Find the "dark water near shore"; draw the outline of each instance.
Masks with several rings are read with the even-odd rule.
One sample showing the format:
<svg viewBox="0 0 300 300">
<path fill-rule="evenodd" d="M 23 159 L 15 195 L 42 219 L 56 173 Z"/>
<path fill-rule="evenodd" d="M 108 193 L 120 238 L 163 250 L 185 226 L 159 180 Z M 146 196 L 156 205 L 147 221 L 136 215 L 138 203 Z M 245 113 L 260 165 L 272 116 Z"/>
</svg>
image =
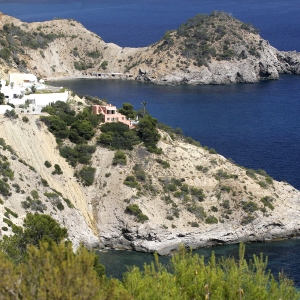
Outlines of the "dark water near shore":
<svg viewBox="0 0 300 300">
<path fill-rule="evenodd" d="M 260 243 L 246 244 L 246 250 L 245 257 L 248 261 L 253 258 L 253 254 L 259 256 L 261 252 L 268 257 L 268 265 L 267 269 L 272 271 L 273 275 L 277 278 L 278 274 L 283 271 L 286 276 L 293 279 L 297 287 L 300 288 L 300 277 L 298 264 L 300 256 L 299 254 L 300 240 L 287 240 L 285 241 L 277 241 L 269 243 Z M 145 263 L 149 264 L 154 261 L 152 254 L 139 253 L 127 251 L 108 250 L 107 252 L 99 252 L 101 261 L 105 266 L 107 271 L 107 275 L 116 278 L 122 279 L 122 274 L 128 270 L 131 266 L 135 265 L 142 269 L 144 264 Z M 239 249 L 239 245 L 230 245 L 226 246 L 222 246 L 210 248 L 199 249 L 193 252 L 201 256 L 203 255 L 206 259 L 209 259 L 213 250 L 217 258 L 221 256 L 232 257 L 238 258 Z M 165 257 L 159 257 L 159 261 L 166 266 L 170 266 L 170 256 Z"/>
<path fill-rule="evenodd" d="M 291 76 L 285 75 L 278 81 L 270 81 L 257 84 L 251 84 L 224 86 L 182 87 L 158 87 L 134 82 L 100 81 L 96 80 L 60 82 L 55 84 L 71 87 L 76 93 L 96 95 L 107 100 L 119 107 L 125 102 L 131 102 L 138 109 L 143 101 L 148 101 L 147 110 L 161 121 L 175 127 L 181 127 L 186 135 L 190 135 L 204 145 L 215 148 L 218 152 L 226 157 L 231 157 L 236 163 L 253 168 L 263 168 L 277 180 L 286 180 L 300 190 L 300 124 L 299 120 L 300 106 L 300 76 Z M 189 0 L 185 1 L 175 0 L 121 0 L 59 1 L 15 0 L 0 4 L 0 11 L 14 16 L 28 22 L 50 20 L 55 17 L 76 19 L 89 29 L 97 33 L 107 42 L 114 42 L 121 46 L 145 46 L 155 42 L 162 37 L 166 30 L 176 28 L 187 19 L 198 13 L 209 13 L 213 10 L 223 10 L 244 21 L 252 23 L 261 30 L 261 35 L 279 50 L 300 50 L 300 4 L 299 0 L 276 0 L 272 1 L 248 0 Z M 246 249 L 247 254 L 263 252 L 269 256 L 269 267 L 276 273 L 282 270 L 293 279 L 300 288 L 300 270 L 298 262 L 300 261 L 300 240 L 290 240 L 264 244 L 247 244 Z M 130 252 L 110 251 L 100 254 L 101 260 L 107 267 L 108 274 L 119 278 L 126 269 L 125 265 L 141 265 L 152 260 L 152 255 Z M 214 247 L 213 250 L 219 255 L 238 255 L 238 246 Z M 211 249 L 201 249 L 199 253 L 210 256 Z M 160 258 L 166 262 L 168 258 Z"/>
</svg>

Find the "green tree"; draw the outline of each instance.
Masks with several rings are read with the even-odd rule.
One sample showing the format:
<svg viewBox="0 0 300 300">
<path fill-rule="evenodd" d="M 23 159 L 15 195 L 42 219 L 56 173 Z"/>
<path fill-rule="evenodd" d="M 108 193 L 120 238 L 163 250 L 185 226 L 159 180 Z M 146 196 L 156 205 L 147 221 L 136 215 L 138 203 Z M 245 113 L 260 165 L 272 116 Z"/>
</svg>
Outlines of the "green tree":
<svg viewBox="0 0 300 300">
<path fill-rule="evenodd" d="M 156 128 L 157 123 L 157 119 L 154 118 L 149 115 L 148 115 L 143 118 L 139 120 L 139 124 L 137 126 L 137 134 L 141 139 L 144 143 L 147 148 L 156 148 L 156 143 L 160 140 L 160 136 Z"/>
<path fill-rule="evenodd" d="M 90 253 L 81 245 L 74 254 L 71 243 L 66 244 L 62 243 L 58 245 L 52 242 L 41 242 L 39 248 L 31 246 L 28 249 L 28 258 L 25 264 L 19 265 L 21 285 L 22 299 L 62 299 L 66 300 L 79 299 L 99 299 L 101 287 L 98 275 L 94 268 L 95 262 L 95 254 Z"/>
<path fill-rule="evenodd" d="M 137 114 L 133 107 L 133 105 L 129 103 L 123 103 L 122 108 L 118 109 L 118 112 L 126 116 L 128 120 L 129 119 L 135 119 Z"/>
<path fill-rule="evenodd" d="M 58 222 L 48 215 L 40 214 L 33 214 L 29 213 L 24 220 L 23 225 L 23 229 L 17 226 L 13 227 L 14 235 L 10 236 L 5 236 L 0 244 L 0 249 L 6 253 L 15 263 L 19 263 L 25 259 L 27 254 L 27 246 L 31 245 L 38 246 L 40 241 L 45 241 L 49 242 L 54 241 L 55 243 L 59 243 L 68 237 L 67 229 L 60 226 Z"/>
<path fill-rule="evenodd" d="M 90 121 L 86 120 L 79 120 L 77 121 L 71 125 L 71 129 L 75 130 L 78 134 L 80 136 L 86 139 L 87 140 L 89 140 L 94 136 L 95 132 L 92 125 Z"/>
</svg>

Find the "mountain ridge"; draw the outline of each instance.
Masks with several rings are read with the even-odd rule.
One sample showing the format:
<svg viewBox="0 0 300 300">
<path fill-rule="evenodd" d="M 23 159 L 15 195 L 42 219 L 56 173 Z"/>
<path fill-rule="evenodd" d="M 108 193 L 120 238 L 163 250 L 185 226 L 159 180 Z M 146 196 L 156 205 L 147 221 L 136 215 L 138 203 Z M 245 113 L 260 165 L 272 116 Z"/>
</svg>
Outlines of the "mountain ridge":
<svg viewBox="0 0 300 300">
<path fill-rule="evenodd" d="M 207 84 L 252 83 L 268 79 L 278 79 L 281 73 L 300 74 L 300 56 L 298 52 L 286 52 L 280 51 L 271 46 L 268 41 L 261 38 L 253 25 L 244 23 L 223 12 L 213 12 L 209 15 L 198 15 L 181 25 L 179 29 L 171 31 L 167 31 L 161 40 L 147 47 L 140 48 L 120 47 L 112 43 L 106 43 L 98 36 L 85 28 L 77 21 L 70 19 L 58 19 L 50 21 L 27 23 L 3 14 L 0 15 L 1 42 L 0 57 L 2 61 L 0 72 L 3 76 L 14 71 L 30 72 L 41 78 L 66 78 L 78 77 L 117 78 L 147 82 L 163 85 L 192 84 Z"/>
</svg>

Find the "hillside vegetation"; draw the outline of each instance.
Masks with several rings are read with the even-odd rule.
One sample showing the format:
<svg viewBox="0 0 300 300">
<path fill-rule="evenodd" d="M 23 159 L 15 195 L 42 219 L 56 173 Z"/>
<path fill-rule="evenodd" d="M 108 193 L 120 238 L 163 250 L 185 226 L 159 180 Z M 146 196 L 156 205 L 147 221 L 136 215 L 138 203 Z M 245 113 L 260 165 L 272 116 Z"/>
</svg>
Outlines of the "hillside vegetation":
<svg viewBox="0 0 300 300">
<path fill-rule="evenodd" d="M 14 118 L 2 117 L 2 148 L 0 152 L 2 156 L 3 174 L 0 179 L 2 199 L 1 211 L 6 217 L 2 224 L 2 234 L 11 233 L 13 223 L 19 225 L 28 212 L 38 211 L 51 214 L 69 229 L 73 239 L 77 243 L 82 239 L 87 244 L 98 244 L 104 246 L 150 252 L 157 251 L 161 254 L 166 254 L 177 248 L 180 243 L 195 248 L 207 245 L 234 243 L 242 241 L 259 241 L 296 235 L 298 230 L 299 192 L 286 183 L 274 181 L 264 170 L 251 170 L 239 166 L 217 154 L 215 150 L 202 147 L 199 142 L 183 136 L 180 129 L 173 129 L 158 122 L 143 109 L 136 112 L 130 104 L 126 103 L 119 110 L 131 116 L 139 114 L 139 125 L 133 130 L 120 123 L 100 125 L 101 117 L 91 114 L 91 103 L 101 103 L 100 99 L 86 96 L 81 98 L 71 95 L 68 103 L 58 102 L 45 108 L 46 115 L 41 117 L 29 115 L 25 121 L 16 115 Z"/>
<path fill-rule="evenodd" d="M 246 262 L 245 257 L 245 246 L 241 243 L 239 251 L 239 259 L 221 257 L 216 259 L 213 252 L 208 262 L 204 257 L 188 253 L 182 245 L 178 252 L 170 260 L 169 266 L 166 267 L 159 263 L 157 254 L 154 255 L 155 262 L 144 266 L 143 270 L 133 267 L 125 273 L 122 281 L 105 277 L 105 268 L 100 262 L 99 257 L 96 252 L 89 250 L 81 244 L 75 252 L 72 248 L 72 244 L 68 239 L 67 229 L 62 227 L 51 217 L 47 215 L 34 213 L 36 214 L 28 214 L 24 221 L 23 227 L 14 225 L 12 236 L 5 236 L 0 241 L 0 272 L 2 276 L 0 284 L 0 297 L 4 299 L 117 299 L 230 299 L 297 299 L 299 294 L 292 281 L 279 273 L 279 280 L 275 280 L 272 274 L 267 271 L 267 258 L 254 256 L 252 261 Z"/>
</svg>

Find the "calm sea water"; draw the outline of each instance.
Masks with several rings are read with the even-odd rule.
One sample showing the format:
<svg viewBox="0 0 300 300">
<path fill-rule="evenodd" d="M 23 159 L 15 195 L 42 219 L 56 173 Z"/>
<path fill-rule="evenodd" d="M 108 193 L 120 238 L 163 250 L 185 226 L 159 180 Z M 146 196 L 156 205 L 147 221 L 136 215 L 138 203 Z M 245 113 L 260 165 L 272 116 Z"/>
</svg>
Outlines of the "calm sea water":
<svg viewBox="0 0 300 300">
<path fill-rule="evenodd" d="M 175 127 L 181 127 L 185 135 L 189 135 L 203 144 L 216 149 L 220 154 L 233 159 L 236 163 L 253 168 L 263 168 L 277 180 L 286 180 L 300 190 L 299 172 L 300 168 L 300 124 L 299 120 L 300 106 L 300 77 L 285 75 L 278 81 L 270 81 L 257 84 L 240 84 L 227 86 L 177 87 L 160 87 L 133 82 L 101 81 L 95 80 L 83 81 L 57 82 L 56 84 L 70 87 L 77 93 L 95 95 L 108 100 L 119 107 L 125 102 L 132 102 L 137 110 L 143 101 L 148 101 L 147 110 L 161 121 Z M 12 15 L 25 21 L 42 21 L 57 18 L 72 18 L 79 21 L 90 30 L 95 32 L 107 42 L 114 42 L 121 46 L 145 46 L 155 42 L 162 37 L 166 30 L 176 28 L 187 19 L 198 13 L 208 13 L 214 10 L 223 10 L 244 21 L 252 23 L 261 30 L 261 35 L 279 50 L 300 50 L 299 18 L 300 12 L 300 0 L 281 1 L 239 0 L 189 0 L 185 1 L 175 0 L 101 0 L 79 1 L 18 0 L 0 2 L 0 11 Z M 300 240 L 261 244 L 252 244 L 247 246 L 247 254 L 258 253 L 262 251 L 270 257 L 270 266 L 274 272 L 284 269 L 286 273 L 292 277 L 300 288 L 299 250 Z M 118 277 L 126 269 L 125 265 L 141 264 L 152 259 L 151 255 L 137 253 L 112 251 L 100 254 L 102 261 L 107 267 L 108 274 Z M 213 248 L 217 253 L 227 255 L 237 254 L 237 245 Z M 201 250 L 208 257 L 211 250 L 207 250 Z"/>
</svg>

